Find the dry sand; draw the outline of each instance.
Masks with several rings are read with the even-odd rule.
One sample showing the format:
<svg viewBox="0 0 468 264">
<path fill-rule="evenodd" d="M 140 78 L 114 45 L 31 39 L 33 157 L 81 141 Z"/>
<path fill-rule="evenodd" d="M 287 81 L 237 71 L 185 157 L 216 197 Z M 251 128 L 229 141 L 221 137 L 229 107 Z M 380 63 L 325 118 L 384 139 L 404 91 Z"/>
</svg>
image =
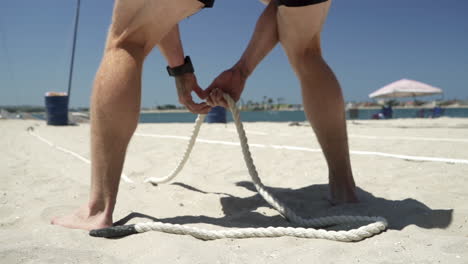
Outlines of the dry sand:
<svg viewBox="0 0 468 264">
<path fill-rule="evenodd" d="M 264 145 L 250 148 L 261 178 L 271 190 L 303 216 L 310 217 L 341 214 L 384 216 L 389 220 L 389 229 L 384 233 L 357 243 L 344 243 L 322 240 L 290 238 L 292 237 L 205 241 L 188 236 L 149 232 L 118 239 L 91 238 L 86 231 L 70 230 L 48 224 L 51 217 L 69 212 L 86 201 L 89 187 L 89 165 L 73 156 L 50 146 L 27 132 L 26 128 L 32 126 L 35 133 L 61 147 L 89 158 L 89 126 L 49 127 L 40 121 L 0 120 L 0 263 L 295 263 L 468 263 L 468 164 L 431 161 L 416 161 L 380 156 L 351 155 L 361 204 L 330 207 L 326 199 L 327 167 L 321 153 L 296 150 L 271 148 L 271 144 L 312 148 L 319 148 L 309 126 L 290 126 L 286 123 L 245 123 L 250 143 Z M 142 183 L 145 178 L 163 176 L 171 171 L 180 157 L 188 141 L 181 138 L 135 136 L 132 140 L 124 170 L 134 184 L 122 182 L 114 220 L 126 218 L 132 223 L 156 219 L 160 221 L 209 228 L 288 226 L 287 222 L 268 206 L 254 191 L 241 155 L 240 147 L 226 144 L 200 142 L 196 144 L 194 151 L 185 168 L 174 182 L 157 186 Z M 361 121 L 349 122 L 350 146 L 353 151 L 368 151 L 426 157 L 435 157 L 468 160 L 468 119 L 441 118 L 434 120 L 421 120 Z M 139 126 L 138 132 L 156 135 L 189 136 L 192 124 L 145 124 Z M 233 124 L 223 125 L 204 125 L 199 138 L 229 142 L 238 142 Z"/>
</svg>

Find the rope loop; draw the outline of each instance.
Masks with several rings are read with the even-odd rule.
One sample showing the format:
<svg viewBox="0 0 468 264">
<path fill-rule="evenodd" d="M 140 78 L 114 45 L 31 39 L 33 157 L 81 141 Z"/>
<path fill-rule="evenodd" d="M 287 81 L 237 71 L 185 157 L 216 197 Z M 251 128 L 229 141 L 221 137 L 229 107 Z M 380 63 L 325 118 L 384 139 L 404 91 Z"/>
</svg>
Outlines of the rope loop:
<svg viewBox="0 0 468 264">
<path fill-rule="evenodd" d="M 240 119 L 240 112 L 235 102 L 228 94 L 224 94 L 224 98 L 228 103 L 237 130 L 244 159 L 250 175 L 256 189 L 266 202 L 292 223 L 300 227 L 278 227 L 256 228 L 244 228 L 220 230 L 209 230 L 192 227 L 157 222 L 139 223 L 135 225 L 136 231 L 140 233 L 150 231 L 157 231 L 178 234 L 190 235 L 198 239 L 209 240 L 228 238 L 272 237 L 289 236 L 304 238 L 317 238 L 345 242 L 359 241 L 382 232 L 387 228 L 388 224 L 385 218 L 381 217 L 359 216 L 330 216 L 312 219 L 306 219 L 301 217 L 279 200 L 265 188 L 259 177 L 250 152 L 248 142 L 243 125 Z M 186 149 L 181 159 L 174 170 L 167 176 L 163 178 L 149 178 L 144 181 L 155 184 L 172 181 L 182 169 L 187 161 L 193 148 L 201 126 L 205 118 L 205 115 L 199 115 L 197 119 L 188 144 Z M 347 231 L 329 231 L 322 229 L 316 229 L 341 224 L 357 223 L 370 222 L 369 224 Z"/>
</svg>

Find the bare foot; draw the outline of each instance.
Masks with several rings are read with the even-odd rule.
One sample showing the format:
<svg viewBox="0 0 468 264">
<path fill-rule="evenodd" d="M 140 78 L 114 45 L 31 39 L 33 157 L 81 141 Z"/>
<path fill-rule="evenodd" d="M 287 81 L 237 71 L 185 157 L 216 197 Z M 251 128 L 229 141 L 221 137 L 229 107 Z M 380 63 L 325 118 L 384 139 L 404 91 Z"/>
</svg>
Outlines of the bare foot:
<svg viewBox="0 0 468 264">
<path fill-rule="evenodd" d="M 356 194 L 356 189 L 354 181 L 352 176 L 349 177 L 337 179 L 334 177 L 330 177 L 329 187 L 330 191 L 330 197 L 329 201 L 332 205 L 336 205 L 346 203 L 358 203 L 359 201 Z"/>
<path fill-rule="evenodd" d="M 105 212 L 101 211 L 91 213 L 91 211 L 87 206 L 83 206 L 71 214 L 59 217 L 56 217 L 51 220 L 51 224 L 55 225 L 59 225 L 67 228 L 88 230 L 97 229 L 108 227 L 112 226 L 112 218 L 107 216 Z"/>
</svg>

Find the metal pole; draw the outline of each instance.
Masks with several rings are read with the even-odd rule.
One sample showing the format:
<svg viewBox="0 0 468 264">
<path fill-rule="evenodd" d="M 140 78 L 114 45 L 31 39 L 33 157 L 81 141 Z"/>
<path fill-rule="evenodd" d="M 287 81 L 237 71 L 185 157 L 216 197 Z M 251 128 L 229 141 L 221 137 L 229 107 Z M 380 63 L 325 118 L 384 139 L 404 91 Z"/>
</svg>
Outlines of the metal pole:
<svg viewBox="0 0 468 264">
<path fill-rule="evenodd" d="M 68 99 L 68 106 L 69 104 L 71 92 L 72 82 L 74 65 L 74 61 L 76 44 L 77 34 L 79 21 L 80 5 L 80 0 L 77 0 L 77 4 L 75 18 L 74 33 L 72 49 L 71 59 L 69 75 L 68 86 L 68 93 L 67 91 Z"/>
</svg>

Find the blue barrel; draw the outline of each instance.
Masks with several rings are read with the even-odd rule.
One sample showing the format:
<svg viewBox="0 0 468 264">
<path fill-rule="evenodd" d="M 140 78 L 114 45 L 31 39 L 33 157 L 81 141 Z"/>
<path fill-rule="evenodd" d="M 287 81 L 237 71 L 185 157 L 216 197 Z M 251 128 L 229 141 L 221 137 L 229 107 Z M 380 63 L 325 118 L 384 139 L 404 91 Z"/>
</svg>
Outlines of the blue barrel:
<svg viewBox="0 0 468 264">
<path fill-rule="evenodd" d="M 47 125 L 54 125 L 58 126 L 63 125 L 68 125 L 68 95 L 63 96 L 49 95 L 50 96 L 45 95 L 46 115 Z"/>
<path fill-rule="evenodd" d="M 209 123 L 227 123 L 226 114 L 226 110 L 225 108 L 220 106 L 215 106 L 217 107 L 213 107 L 207 115 L 206 118 L 206 122 Z"/>
</svg>

